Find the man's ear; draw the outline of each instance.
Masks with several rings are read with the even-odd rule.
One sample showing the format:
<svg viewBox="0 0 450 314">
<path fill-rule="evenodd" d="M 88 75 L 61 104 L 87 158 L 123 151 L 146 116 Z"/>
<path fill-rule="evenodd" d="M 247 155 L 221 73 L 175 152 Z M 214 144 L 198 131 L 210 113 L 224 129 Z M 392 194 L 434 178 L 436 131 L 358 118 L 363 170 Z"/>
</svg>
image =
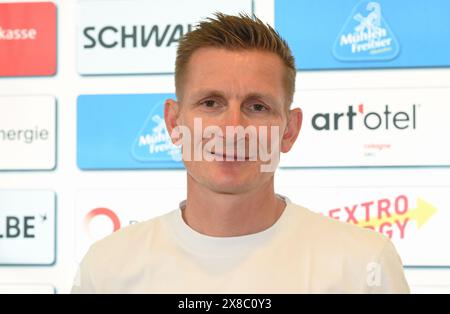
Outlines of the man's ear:
<svg viewBox="0 0 450 314">
<path fill-rule="evenodd" d="M 173 143 L 177 142 L 178 139 L 176 135 L 178 133 L 173 131 L 178 125 L 178 121 L 177 123 L 180 108 L 178 103 L 174 100 L 172 99 L 168 99 L 165 101 L 164 112 L 164 117 L 166 126 L 168 133 L 171 137 Z"/>
<path fill-rule="evenodd" d="M 281 152 L 286 153 L 291 149 L 297 138 L 301 128 L 302 124 L 303 116 L 302 111 L 299 107 L 294 109 L 290 110 L 290 112 L 287 125 L 281 140 Z"/>
</svg>

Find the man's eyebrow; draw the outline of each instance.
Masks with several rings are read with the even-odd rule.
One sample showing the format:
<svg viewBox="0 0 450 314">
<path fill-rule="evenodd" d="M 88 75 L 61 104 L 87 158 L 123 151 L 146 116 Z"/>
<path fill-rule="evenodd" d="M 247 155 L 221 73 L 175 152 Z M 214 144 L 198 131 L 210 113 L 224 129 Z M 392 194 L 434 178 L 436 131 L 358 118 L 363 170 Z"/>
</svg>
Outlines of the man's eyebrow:
<svg viewBox="0 0 450 314">
<path fill-rule="evenodd" d="M 220 97 L 225 99 L 226 98 L 224 93 L 218 90 L 212 89 L 203 89 L 205 90 L 201 90 L 194 92 L 193 97 L 195 99 L 200 99 L 206 97 Z M 278 103 L 275 98 L 268 94 L 264 94 L 259 92 L 250 92 L 243 97 L 244 100 L 255 99 L 267 100 L 269 102 L 273 104 L 277 104 Z"/>
<path fill-rule="evenodd" d="M 275 98 L 268 94 L 258 93 L 260 92 L 256 92 L 254 93 L 250 93 L 245 96 L 245 100 L 252 99 L 257 99 L 266 100 L 270 103 L 272 104 L 276 104 L 278 103 Z"/>
<path fill-rule="evenodd" d="M 202 89 L 204 90 L 199 90 L 193 93 L 193 99 L 197 100 L 206 97 L 218 97 L 225 98 L 225 94 L 222 92 L 218 90 L 210 89 Z"/>
</svg>

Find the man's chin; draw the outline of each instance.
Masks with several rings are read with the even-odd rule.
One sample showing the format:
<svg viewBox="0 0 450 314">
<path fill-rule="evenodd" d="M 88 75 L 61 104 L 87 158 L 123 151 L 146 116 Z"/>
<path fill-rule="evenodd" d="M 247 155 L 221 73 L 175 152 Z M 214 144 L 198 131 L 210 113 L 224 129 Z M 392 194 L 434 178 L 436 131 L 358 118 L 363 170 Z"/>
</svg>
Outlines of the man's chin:
<svg viewBox="0 0 450 314">
<path fill-rule="evenodd" d="M 210 182 L 208 185 L 210 190 L 214 191 L 215 193 L 222 194 L 239 194 L 244 192 L 249 189 L 249 184 L 247 184 L 239 182 L 232 183 L 226 182 L 221 182 L 213 181 L 215 182 Z"/>
<path fill-rule="evenodd" d="M 260 165 L 258 162 L 232 162 L 225 161 L 221 162 L 215 161 L 207 166 L 203 163 L 202 165 L 188 164 L 186 166 L 191 176 L 199 183 L 218 193 L 231 194 L 238 194 L 250 190 L 256 185 L 260 184 L 263 179 L 261 176 Z"/>
<path fill-rule="evenodd" d="M 263 178 L 252 172 L 246 172 L 242 170 L 237 172 L 231 171 L 227 172 L 217 171 L 213 171 L 210 173 L 206 174 L 205 180 L 204 182 L 208 185 L 210 189 L 218 193 L 229 194 L 239 194 L 248 191 L 252 190 L 256 185 L 260 184 Z"/>
</svg>

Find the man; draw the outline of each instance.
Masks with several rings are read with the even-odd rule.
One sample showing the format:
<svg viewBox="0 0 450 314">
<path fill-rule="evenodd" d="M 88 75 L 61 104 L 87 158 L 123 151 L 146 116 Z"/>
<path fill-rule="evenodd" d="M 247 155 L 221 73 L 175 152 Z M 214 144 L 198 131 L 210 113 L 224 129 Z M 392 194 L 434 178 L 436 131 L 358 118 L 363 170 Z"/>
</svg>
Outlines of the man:
<svg viewBox="0 0 450 314">
<path fill-rule="evenodd" d="M 321 216 L 290 202 L 288 198 L 274 193 L 274 171 L 280 152 L 286 153 L 291 149 L 301 129 L 302 113 L 300 109 L 290 109 L 294 91 L 296 70 L 293 57 L 287 45 L 271 27 L 245 15 L 231 16 L 218 13 L 215 18 L 200 22 L 199 27 L 181 39 L 177 53 L 175 77 L 177 101 L 168 98 L 165 104 L 165 122 L 175 144 L 182 145 L 183 157 L 187 172 L 187 199 L 180 204 L 180 208 L 159 217 L 125 228 L 94 244 L 82 261 L 73 292 L 90 293 L 279 293 L 408 293 L 409 289 L 403 273 L 401 261 L 390 241 L 376 232 Z M 201 136 L 192 138 L 192 131 L 203 131 Z M 246 132 L 228 132 L 242 127 Z M 244 149 L 238 150 L 239 142 Z"/>
</svg>

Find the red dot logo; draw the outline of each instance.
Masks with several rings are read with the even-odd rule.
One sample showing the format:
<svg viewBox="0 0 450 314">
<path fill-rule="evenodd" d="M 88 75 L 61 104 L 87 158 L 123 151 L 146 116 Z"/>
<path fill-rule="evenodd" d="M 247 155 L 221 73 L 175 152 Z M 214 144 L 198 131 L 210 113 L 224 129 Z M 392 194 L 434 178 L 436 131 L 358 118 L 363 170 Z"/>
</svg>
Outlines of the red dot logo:
<svg viewBox="0 0 450 314">
<path fill-rule="evenodd" d="M 111 210 L 110 209 L 101 207 L 102 208 L 96 208 L 90 211 L 86 216 L 84 220 L 84 227 L 86 232 L 90 238 L 94 238 L 90 229 L 90 225 L 92 220 L 97 217 L 99 216 L 103 216 L 109 219 L 112 223 L 113 229 L 113 233 L 121 228 L 121 224 L 119 219 L 116 213 Z"/>
</svg>

